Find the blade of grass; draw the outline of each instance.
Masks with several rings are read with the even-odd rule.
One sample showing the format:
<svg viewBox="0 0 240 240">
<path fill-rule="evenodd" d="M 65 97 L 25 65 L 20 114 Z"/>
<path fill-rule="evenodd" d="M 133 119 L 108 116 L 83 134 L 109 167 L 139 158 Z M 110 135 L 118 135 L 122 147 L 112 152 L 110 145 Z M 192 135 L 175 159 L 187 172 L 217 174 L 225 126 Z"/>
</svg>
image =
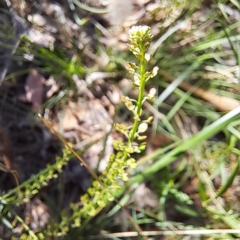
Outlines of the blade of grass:
<svg viewBox="0 0 240 240">
<path fill-rule="evenodd" d="M 221 187 L 217 193 L 216 196 L 216 198 L 222 196 L 222 194 L 224 194 L 232 184 L 234 179 L 236 176 L 238 172 L 240 163 L 240 157 L 239 157 L 236 165 L 230 175 L 225 184 L 222 186 Z"/>
<path fill-rule="evenodd" d="M 77 0 L 69 0 L 69 1 L 74 3 L 75 4 L 80 8 L 86 11 L 93 13 L 100 14 L 104 14 L 108 13 L 108 10 L 106 9 L 101 9 L 90 7 L 82 3 Z"/>
<path fill-rule="evenodd" d="M 188 91 L 191 89 L 192 92 L 193 90 L 193 94 L 212 104 L 214 107 L 223 112 L 227 112 L 239 106 L 240 104 L 240 103 L 238 100 L 234 99 L 219 95 L 209 91 L 204 91 L 206 90 L 193 86 L 192 86 L 186 82 L 181 82 L 180 81 L 179 86 L 186 91 Z M 168 81 L 176 81 L 174 78 L 164 71 L 160 70 L 159 69 L 159 74 L 163 75 Z"/>
<path fill-rule="evenodd" d="M 77 153 L 65 140 L 51 125 L 50 123 L 41 116 L 41 114 L 38 114 L 38 116 L 49 129 L 63 142 L 66 147 L 70 150 L 83 166 L 85 166 L 85 167 L 89 172 L 94 179 L 98 180 L 98 179 L 97 175 L 93 172 L 87 164 Z"/>
<path fill-rule="evenodd" d="M 194 52 L 202 50 L 205 50 L 209 48 L 216 47 L 219 45 L 223 44 L 228 42 L 229 41 L 226 37 L 224 38 L 218 39 L 210 41 L 207 41 L 193 47 L 193 49 L 192 49 Z M 240 40 L 240 35 L 235 35 L 237 36 L 232 36 L 228 39 L 233 42 L 238 41 Z M 238 24 L 239 26 L 239 23 Z"/>
<path fill-rule="evenodd" d="M 236 0 L 229 0 L 237 7 L 240 11 L 240 3 Z"/>
<path fill-rule="evenodd" d="M 192 72 L 198 68 L 201 64 L 201 62 L 194 62 L 191 66 L 186 69 L 182 74 L 173 81 L 172 82 L 161 94 L 156 101 L 156 103 L 158 106 L 174 91 L 185 79 L 189 77 Z"/>
<path fill-rule="evenodd" d="M 174 161 L 176 160 L 177 156 L 197 146 L 203 142 L 204 141 L 210 138 L 219 132 L 239 116 L 240 112 L 240 107 L 237 107 L 237 108 L 228 113 L 222 117 L 205 128 L 200 132 L 196 135 L 190 138 L 160 158 L 160 156 L 156 156 L 155 159 L 158 159 L 152 165 L 143 171 L 143 172 L 136 175 L 127 183 L 123 189 L 116 193 L 119 195 L 129 186 L 136 182 L 140 182 L 144 181 L 147 177 L 156 172 L 162 169 L 170 164 Z"/>
<path fill-rule="evenodd" d="M 173 27 L 172 27 L 156 41 L 151 48 L 149 52 L 151 54 L 149 55 L 154 55 L 156 52 L 158 48 L 159 50 L 160 45 L 170 36 L 180 29 L 185 23 L 186 25 L 186 20 L 182 21 L 181 21 Z"/>
</svg>

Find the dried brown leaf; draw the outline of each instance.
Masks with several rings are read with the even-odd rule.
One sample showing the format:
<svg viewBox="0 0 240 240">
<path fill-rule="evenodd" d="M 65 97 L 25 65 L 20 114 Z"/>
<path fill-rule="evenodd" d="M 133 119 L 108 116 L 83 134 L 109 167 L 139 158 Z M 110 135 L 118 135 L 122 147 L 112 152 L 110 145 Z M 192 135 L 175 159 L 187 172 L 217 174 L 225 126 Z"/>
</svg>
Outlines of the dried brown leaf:
<svg viewBox="0 0 240 240">
<path fill-rule="evenodd" d="M 45 79 L 42 75 L 35 70 L 32 70 L 30 74 L 28 75 L 25 86 L 26 96 L 26 100 L 31 103 L 32 103 L 32 108 L 33 110 L 37 110 L 42 105 L 43 101 L 44 85 L 46 80 Z"/>
</svg>

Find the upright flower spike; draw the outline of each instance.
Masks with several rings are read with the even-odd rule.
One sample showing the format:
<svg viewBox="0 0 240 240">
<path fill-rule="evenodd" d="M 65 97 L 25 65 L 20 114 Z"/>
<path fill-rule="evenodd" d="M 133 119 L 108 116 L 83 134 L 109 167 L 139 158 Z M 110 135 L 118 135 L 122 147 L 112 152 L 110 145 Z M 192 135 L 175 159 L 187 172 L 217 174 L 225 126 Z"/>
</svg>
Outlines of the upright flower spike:
<svg viewBox="0 0 240 240">
<path fill-rule="evenodd" d="M 141 122 L 142 106 L 145 100 L 150 99 L 148 100 L 153 100 L 155 94 L 152 90 L 150 95 L 144 97 L 144 92 L 146 83 L 149 79 L 155 77 L 158 71 L 158 67 L 154 67 L 152 71 L 147 71 L 146 68 L 147 63 L 150 61 L 151 57 L 149 53 L 147 53 L 152 39 L 152 35 L 150 31 L 150 27 L 146 26 L 134 26 L 129 31 L 129 49 L 136 57 L 139 61 L 139 65 L 138 68 L 134 67 L 134 72 L 132 67 L 129 72 L 133 74 L 133 79 L 132 84 L 139 89 L 139 93 L 137 103 L 134 109 L 134 118 L 135 120 L 132 129 L 129 134 L 130 138 L 130 141 L 134 141 L 138 136 L 137 131 L 138 131 L 138 127 Z M 138 66 L 134 63 L 129 63 L 128 66 Z M 139 138 L 144 139 L 145 138 Z"/>
<path fill-rule="evenodd" d="M 115 192 L 121 187 L 121 182 L 128 181 L 129 177 L 127 171 L 128 167 L 133 168 L 137 167 L 137 162 L 131 155 L 134 153 L 140 153 L 145 150 L 146 144 L 145 140 L 146 136 L 142 134 L 147 130 L 148 126 L 152 121 L 153 117 L 149 117 L 148 119 L 142 119 L 143 106 L 144 100 L 153 100 L 156 91 L 153 87 L 145 97 L 144 93 L 146 82 L 157 74 L 158 68 L 156 67 L 151 71 L 147 71 L 147 63 L 152 59 L 148 51 L 152 37 L 149 26 L 134 26 L 129 31 L 129 49 L 136 57 L 139 63 L 134 63 L 130 62 L 126 64 L 126 68 L 133 77 L 132 83 L 139 91 L 137 99 L 131 99 L 127 96 L 122 96 L 121 100 L 125 105 L 128 110 L 132 112 L 134 121 L 132 126 L 127 126 L 123 124 L 115 123 L 114 126 L 116 130 L 123 134 L 127 138 L 127 142 L 116 140 L 112 143 L 116 153 L 111 155 L 109 161 L 105 170 L 99 178 L 99 181 L 94 180 L 92 185 L 84 196 L 81 197 L 81 201 L 83 206 L 78 212 L 75 208 L 74 213 L 71 219 L 77 225 L 81 222 L 81 218 L 91 217 L 97 214 L 102 208 L 106 206 L 109 201 L 113 201 Z"/>
</svg>

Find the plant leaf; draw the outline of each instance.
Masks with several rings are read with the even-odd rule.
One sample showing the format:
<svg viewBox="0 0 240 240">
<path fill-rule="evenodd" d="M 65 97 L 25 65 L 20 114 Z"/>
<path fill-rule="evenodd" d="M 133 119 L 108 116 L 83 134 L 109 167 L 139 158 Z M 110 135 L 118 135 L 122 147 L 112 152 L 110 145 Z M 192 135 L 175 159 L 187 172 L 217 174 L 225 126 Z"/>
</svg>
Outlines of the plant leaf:
<svg viewBox="0 0 240 240">
<path fill-rule="evenodd" d="M 238 172 L 240 163 L 240 157 L 239 157 L 236 165 L 230 175 L 225 184 L 221 186 L 221 187 L 216 195 L 216 198 L 219 197 L 227 191 L 227 190 L 232 184 L 235 177 Z"/>
</svg>

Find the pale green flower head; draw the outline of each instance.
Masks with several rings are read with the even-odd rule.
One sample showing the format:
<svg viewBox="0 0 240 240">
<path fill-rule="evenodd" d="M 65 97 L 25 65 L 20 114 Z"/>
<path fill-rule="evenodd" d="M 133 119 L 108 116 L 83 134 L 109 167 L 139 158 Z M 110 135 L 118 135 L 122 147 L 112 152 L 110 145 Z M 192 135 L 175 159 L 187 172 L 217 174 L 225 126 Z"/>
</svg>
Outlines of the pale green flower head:
<svg viewBox="0 0 240 240">
<path fill-rule="evenodd" d="M 130 42 L 141 41 L 146 41 L 150 42 L 152 39 L 152 35 L 150 31 L 150 27 L 146 26 L 132 26 L 134 27 L 130 28 L 129 33 L 129 38 Z"/>
<path fill-rule="evenodd" d="M 152 35 L 150 31 L 150 27 L 146 26 L 133 26 L 129 31 L 129 40 L 130 42 L 129 47 L 130 51 L 132 51 L 137 58 L 141 51 L 142 50 L 146 51 L 149 48 L 151 40 L 152 40 Z"/>
</svg>

